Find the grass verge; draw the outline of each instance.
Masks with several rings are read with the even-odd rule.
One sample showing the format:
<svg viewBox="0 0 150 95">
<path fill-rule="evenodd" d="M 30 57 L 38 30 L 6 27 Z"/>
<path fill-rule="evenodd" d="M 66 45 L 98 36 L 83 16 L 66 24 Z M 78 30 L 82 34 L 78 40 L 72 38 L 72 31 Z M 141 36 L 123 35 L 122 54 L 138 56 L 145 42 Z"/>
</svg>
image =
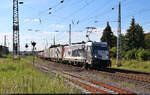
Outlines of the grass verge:
<svg viewBox="0 0 150 95">
<path fill-rule="evenodd" d="M 112 67 L 117 68 L 124 69 L 135 70 L 139 71 L 150 72 L 150 61 L 145 61 L 131 60 L 122 60 L 122 66 L 120 67 L 116 67 L 116 59 L 112 59 L 111 62 L 112 60 Z"/>
<path fill-rule="evenodd" d="M 9 56 L 5 58 L 0 58 L 0 84 L 1 82 L 0 89 L 0 94 L 12 94 L 17 93 L 21 94 L 28 93 L 26 94 L 41 93 L 51 93 L 56 94 L 73 93 L 80 93 L 80 91 L 71 86 L 69 86 L 64 83 L 64 79 L 58 75 L 54 75 L 49 72 L 48 74 L 40 72 L 39 70 L 33 67 L 31 63 L 27 63 L 25 59 L 21 59 L 20 64 L 12 62 L 12 58 L 13 57 Z"/>
</svg>

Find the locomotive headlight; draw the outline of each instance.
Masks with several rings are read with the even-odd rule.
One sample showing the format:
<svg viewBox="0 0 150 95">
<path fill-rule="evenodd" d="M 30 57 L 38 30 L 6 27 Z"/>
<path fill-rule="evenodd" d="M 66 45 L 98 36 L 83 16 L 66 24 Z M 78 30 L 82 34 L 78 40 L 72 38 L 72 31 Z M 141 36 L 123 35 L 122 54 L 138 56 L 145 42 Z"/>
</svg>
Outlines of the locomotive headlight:
<svg viewBox="0 0 150 95">
<path fill-rule="evenodd" d="M 106 56 L 106 60 L 107 59 L 110 57 Z"/>
<path fill-rule="evenodd" d="M 96 54 L 95 57 L 96 58 L 97 58 Z"/>
</svg>

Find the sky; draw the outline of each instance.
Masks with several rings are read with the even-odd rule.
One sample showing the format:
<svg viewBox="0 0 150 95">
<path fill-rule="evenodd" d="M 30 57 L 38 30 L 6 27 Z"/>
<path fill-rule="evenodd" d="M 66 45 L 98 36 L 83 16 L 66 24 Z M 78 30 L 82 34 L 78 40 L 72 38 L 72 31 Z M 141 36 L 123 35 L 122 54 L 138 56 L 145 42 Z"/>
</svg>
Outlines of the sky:
<svg viewBox="0 0 150 95">
<path fill-rule="evenodd" d="M 102 37 L 103 30 L 106 26 L 107 21 L 109 21 L 112 31 L 115 35 L 117 35 L 117 31 L 118 23 L 117 24 L 118 16 L 118 7 L 119 1 L 121 4 L 121 30 L 122 34 L 125 34 L 130 25 L 131 20 L 134 16 L 136 22 L 142 26 L 145 32 L 146 33 L 150 32 L 150 1 L 148 0 L 66 0 L 62 3 L 59 2 L 62 0 L 20 0 L 18 1 L 23 1 L 24 3 L 23 5 L 19 5 L 19 9 L 20 41 L 20 45 L 21 51 L 27 50 L 31 50 L 32 46 L 31 45 L 31 41 L 35 41 L 37 43 L 36 46 L 36 50 L 42 50 L 49 47 L 49 46 L 53 44 L 53 40 L 55 35 L 56 43 L 57 44 L 65 44 L 69 42 L 69 37 L 68 33 L 69 29 L 69 24 L 71 24 L 72 28 L 72 34 L 71 39 L 74 44 L 76 42 L 87 41 L 86 35 L 86 31 L 87 31 L 86 27 L 94 27 L 97 29 L 90 34 L 90 39 L 93 41 L 100 41 L 101 35 Z M 1 0 L 0 7 L 0 13 L 1 11 L 0 18 L 0 44 L 4 46 L 4 37 L 6 34 L 7 40 L 7 45 L 11 51 L 12 49 L 12 38 L 13 32 L 12 28 L 13 24 L 13 0 Z M 29 48 L 25 49 L 25 44 L 29 44 Z"/>
</svg>

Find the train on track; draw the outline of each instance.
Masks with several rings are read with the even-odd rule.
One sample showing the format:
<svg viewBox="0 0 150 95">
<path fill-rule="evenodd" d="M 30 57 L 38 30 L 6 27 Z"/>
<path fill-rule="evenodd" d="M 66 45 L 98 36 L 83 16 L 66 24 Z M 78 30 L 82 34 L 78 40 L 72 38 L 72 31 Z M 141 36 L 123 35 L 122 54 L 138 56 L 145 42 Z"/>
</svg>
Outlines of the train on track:
<svg viewBox="0 0 150 95">
<path fill-rule="evenodd" d="M 82 66 L 86 68 L 93 67 L 110 67 L 111 65 L 109 50 L 108 45 L 106 42 L 82 42 L 80 43 L 73 43 L 70 45 L 53 45 L 47 49 L 44 50 L 38 53 L 38 57 L 40 57 L 40 58 L 56 62 L 71 64 L 76 65 Z"/>
</svg>

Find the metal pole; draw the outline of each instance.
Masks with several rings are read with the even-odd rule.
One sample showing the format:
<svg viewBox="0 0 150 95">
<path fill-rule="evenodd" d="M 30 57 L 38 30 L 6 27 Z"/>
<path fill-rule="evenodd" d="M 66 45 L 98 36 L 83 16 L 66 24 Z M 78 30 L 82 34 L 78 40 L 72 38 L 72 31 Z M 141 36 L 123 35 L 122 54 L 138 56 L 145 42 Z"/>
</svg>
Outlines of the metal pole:
<svg viewBox="0 0 150 95">
<path fill-rule="evenodd" d="M 122 58 L 121 51 L 122 46 L 121 48 L 121 5 L 119 1 L 118 12 L 118 30 L 117 35 L 118 33 L 117 42 L 117 62 L 116 60 L 117 67 L 121 66 L 122 65 L 121 62 Z"/>
<path fill-rule="evenodd" d="M 6 48 L 6 34 L 4 37 L 4 45 Z"/>
<path fill-rule="evenodd" d="M 69 45 L 71 45 L 71 24 L 69 24 Z"/>
<path fill-rule="evenodd" d="M 33 47 L 33 66 L 34 64 L 34 45 Z"/>
<path fill-rule="evenodd" d="M 53 42 L 54 46 L 56 44 L 55 41 L 55 35 L 54 37 Z"/>
<path fill-rule="evenodd" d="M 19 3 L 18 0 L 13 0 L 13 58 L 14 60 L 16 56 L 18 60 L 18 56 L 19 58 L 20 61 L 20 47 L 19 34 L 19 13 L 18 4 L 23 4 L 23 2 Z"/>
<path fill-rule="evenodd" d="M 4 48 L 5 46 L 4 50 L 4 54 L 6 54 L 6 34 L 4 37 Z"/>
<path fill-rule="evenodd" d="M 31 43 L 33 47 L 32 51 L 33 57 L 33 66 L 34 64 L 34 53 L 35 55 L 34 49 L 36 44 L 37 43 L 33 41 L 32 43 L 31 41 Z"/>
</svg>

